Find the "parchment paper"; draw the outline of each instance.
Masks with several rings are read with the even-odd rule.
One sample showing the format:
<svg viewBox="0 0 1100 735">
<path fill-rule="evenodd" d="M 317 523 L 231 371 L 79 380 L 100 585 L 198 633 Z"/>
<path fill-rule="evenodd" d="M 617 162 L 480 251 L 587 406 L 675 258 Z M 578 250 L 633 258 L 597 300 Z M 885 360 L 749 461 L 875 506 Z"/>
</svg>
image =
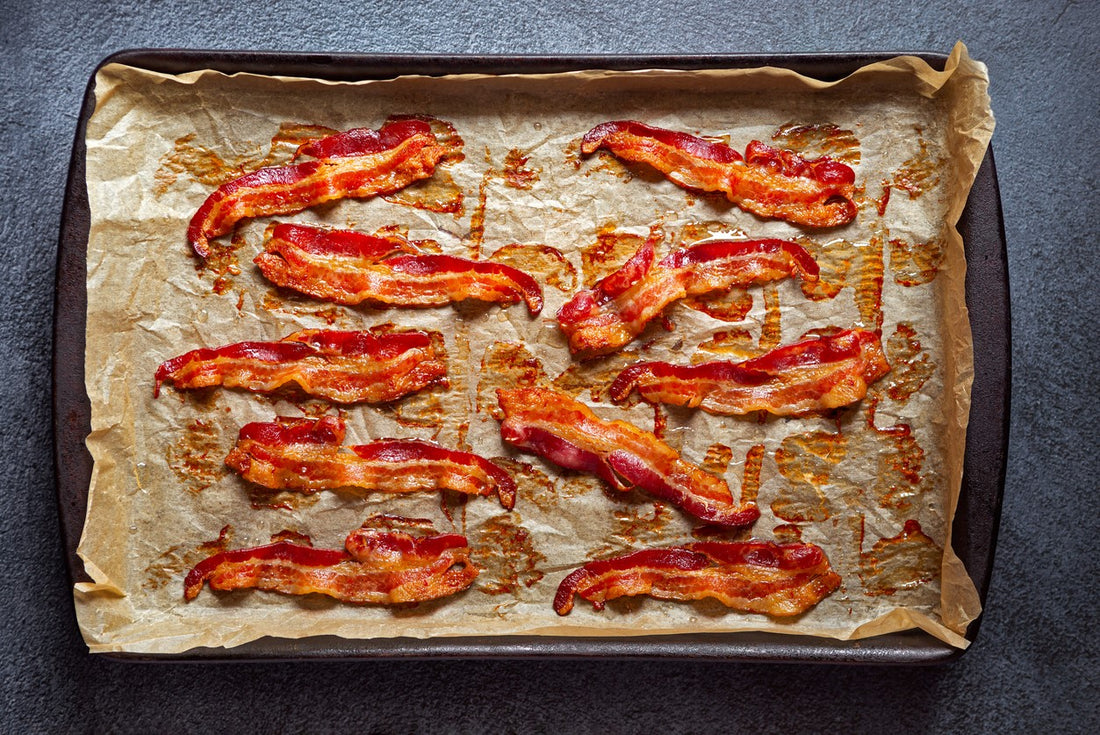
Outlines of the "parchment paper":
<svg viewBox="0 0 1100 735">
<path fill-rule="evenodd" d="M 235 646 L 262 636 L 626 635 L 756 630 L 854 639 L 917 626 L 957 647 L 980 608 L 975 588 L 950 547 L 950 525 L 959 492 L 972 370 L 962 242 L 954 227 L 993 130 L 986 72 L 959 43 L 942 73 L 909 56 L 869 66 L 830 85 L 785 70 L 589 72 L 556 75 L 415 77 L 352 84 L 202 71 L 174 77 L 112 64 L 96 75 L 97 106 L 87 130 L 87 178 L 92 218 L 88 249 L 87 388 L 93 409 L 89 446 L 95 461 L 80 555 L 93 582 L 75 585 L 79 627 L 91 650 L 175 653 L 197 646 Z M 299 126 L 378 127 L 391 114 L 429 115 L 454 125 L 465 157 L 441 168 L 431 183 L 393 197 L 337 203 L 274 219 L 373 231 L 392 226 L 446 253 L 511 261 L 543 281 L 547 307 L 535 319 L 523 307 L 469 304 L 428 309 L 348 308 L 319 303 L 272 288 L 251 264 L 271 219 L 255 220 L 219 240 L 220 255 L 202 267 L 185 242 L 189 218 L 218 183 L 257 167 L 288 162 Z M 426 438 L 500 459 L 521 484 L 516 510 L 505 512 L 494 499 L 325 492 L 310 496 L 262 496 L 221 464 L 243 423 L 336 411 L 322 403 L 221 390 L 187 395 L 168 388 L 154 401 L 152 376 L 159 363 L 193 348 L 282 337 L 301 327 L 363 328 L 383 324 L 436 330 L 444 334 L 452 386 L 384 407 L 347 407 L 348 445 L 393 436 Z M 640 598 L 615 601 L 600 613 L 581 600 L 567 618 L 556 615 L 550 601 L 564 574 L 592 558 L 693 541 L 691 518 L 638 492 L 624 495 L 501 444 L 493 390 L 518 380 L 558 385 L 600 413 L 658 431 L 689 460 L 725 476 L 736 494 L 755 492 L 762 512 L 751 537 L 819 543 L 843 578 L 842 587 L 809 612 L 789 622 L 736 612 L 709 602 L 679 603 Z M 249 590 L 182 599 L 182 576 L 221 540 L 231 549 L 262 544 L 284 529 L 308 535 L 316 547 L 341 548 L 346 534 L 377 512 L 432 519 L 439 530 L 465 532 L 484 570 L 471 589 L 450 599 L 393 609 Z M 663 235 L 659 253 L 708 235 L 796 238 L 821 259 L 825 287 L 808 293 L 793 281 L 748 290 L 752 308 L 732 323 L 682 303 L 667 310 L 673 331 L 654 325 L 622 355 L 579 368 L 570 358 L 553 316 L 574 291 L 615 269 L 654 228 Z M 600 389 L 631 359 L 743 359 L 825 326 L 880 328 L 893 370 L 856 406 L 819 418 L 714 417 L 700 412 L 615 406 Z M 720 138 L 741 150 L 753 138 L 849 161 L 861 188 L 859 217 L 849 226 L 821 233 L 755 217 L 716 197 L 688 193 L 641 166 L 624 166 L 606 155 L 579 158 L 579 138 L 601 121 L 624 118 Z M 431 211 L 433 201 L 457 201 L 459 212 Z"/>
</svg>

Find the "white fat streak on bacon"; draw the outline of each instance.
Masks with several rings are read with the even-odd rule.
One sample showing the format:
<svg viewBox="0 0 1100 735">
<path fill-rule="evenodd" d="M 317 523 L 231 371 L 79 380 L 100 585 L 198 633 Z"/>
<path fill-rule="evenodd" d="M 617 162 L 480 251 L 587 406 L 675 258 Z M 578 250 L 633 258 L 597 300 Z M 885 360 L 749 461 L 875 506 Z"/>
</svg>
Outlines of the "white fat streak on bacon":
<svg viewBox="0 0 1100 735">
<path fill-rule="evenodd" d="M 617 400 L 623 400 L 635 389 L 647 402 L 686 406 L 721 415 L 740 415 L 755 411 L 765 411 L 774 415 L 797 416 L 847 405 L 863 399 L 869 386 L 889 371 L 878 335 L 860 330 L 852 330 L 821 338 L 848 347 L 841 358 L 825 361 L 810 359 L 798 361 L 797 354 L 800 347 L 813 344 L 816 340 L 780 347 L 760 357 L 740 363 L 716 362 L 680 367 L 662 363 L 641 363 L 625 370 L 613 384 L 612 395 Z M 770 357 L 779 354 L 796 356 L 777 368 L 769 364 Z M 723 369 L 731 366 L 744 368 L 750 380 L 737 371 Z"/>
<path fill-rule="evenodd" d="M 811 608 L 839 587 L 841 579 L 832 569 L 821 548 L 809 544 L 787 545 L 751 541 L 725 543 L 729 548 L 742 547 L 763 551 L 766 561 L 725 562 L 711 556 L 706 564 L 662 563 L 684 555 L 708 557 L 697 544 L 686 547 L 635 552 L 619 557 L 590 563 L 568 575 L 560 585 L 555 601 L 555 610 L 564 616 L 573 608 L 573 595 L 579 595 L 601 610 L 607 601 L 625 596 L 645 595 L 659 599 L 683 601 L 713 598 L 732 609 L 783 617 L 801 614 Z M 769 558 L 777 552 L 808 556 L 808 564 L 778 564 Z"/>
<path fill-rule="evenodd" d="M 211 589 L 226 590 L 253 588 L 295 595 L 317 593 L 353 603 L 390 604 L 425 601 L 450 595 L 467 588 L 480 571 L 471 561 L 469 548 L 463 536 L 435 536 L 412 539 L 407 534 L 390 533 L 397 545 L 406 549 L 385 556 L 368 553 L 347 553 L 357 549 L 357 536 L 363 529 L 351 533 L 347 540 L 347 551 L 302 549 L 285 542 L 268 546 L 219 553 L 202 562 L 189 573 L 185 581 L 185 599 L 192 599 L 197 596 L 204 582 L 209 582 Z"/>
<path fill-rule="evenodd" d="M 531 313 L 538 313 L 542 306 L 542 297 L 536 282 L 521 283 L 530 277 L 496 263 L 481 263 L 448 256 L 419 255 L 405 246 L 399 254 L 386 258 L 309 251 L 290 241 L 272 236 L 265 243 L 265 251 L 254 259 L 264 276 L 276 285 L 295 290 L 313 297 L 346 305 L 376 302 L 390 305 L 423 307 L 438 306 L 468 299 L 507 304 L 525 301 Z"/>
<path fill-rule="evenodd" d="M 421 441 L 383 440 L 372 445 L 361 445 L 357 449 L 370 450 L 380 446 L 402 449 L 400 461 L 363 457 L 356 453 L 357 447 L 342 447 L 337 443 L 316 440 L 299 442 L 280 442 L 268 443 L 249 438 L 240 438 L 226 459 L 226 464 L 237 471 L 244 479 L 271 489 L 307 492 L 354 487 L 384 493 L 432 492 L 450 490 L 468 495 L 489 496 L 496 493 L 505 508 L 511 509 L 515 501 L 515 484 L 503 469 L 496 473 L 481 465 L 491 463 L 473 454 L 448 450 L 437 445 Z M 436 456 L 416 457 L 417 453 L 429 453 Z"/>
<path fill-rule="evenodd" d="M 540 388 L 498 390 L 498 398 L 505 417 L 500 430 L 505 441 L 536 452 L 550 460 L 570 468 L 586 467 L 622 490 L 637 486 L 675 504 L 693 515 L 709 522 L 730 526 L 744 526 L 752 523 L 759 515 L 754 503 L 735 504 L 729 487 L 725 481 L 682 459 L 679 454 L 652 434 L 623 421 L 603 421 L 584 405 L 563 394 Z M 552 448 L 544 438 L 548 434 L 556 440 Z"/>
<path fill-rule="evenodd" d="M 787 250 L 779 249 L 774 252 L 748 250 L 737 252 L 731 248 L 731 255 L 697 263 L 689 262 L 680 266 L 673 265 L 675 252 L 648 268 L 638 280 L 620 293 L 613 296 L 604 293 L 600 284 L 579 293 L 559 311 L 558 319 L 562 330 L 568 337 L 571 351 L 582 358 L 597 356 L 613 352 L 631 341 L 670 304 L 683 298 L 784 279 L 795 275 L 808 280 L 816 280 L 816 273 L 806 273 Z M 794 243 L 786 243 L 789 247 L 802 249 Z M 725 243 L 714 241 L 706 244 L 712 246 Z M 730 242 L 731 246 L 743 244 Z"/>
<path fill-rule="evenodd" d="M 749 143 L 744 158 L 725 145 L 716 145 L 683 133 L 656 128 L 632 121 L 613 121 L 594 128 L 584 138 L 582 152 L 589 155 L 599 148 L 605 148 L 621 160 L 649 164 L 679 186 L 693 190 L 720 192 L 742 209 L 765 218 L 776 218 L 811 227 L 833 227 L 846 224 L 855 218 L 857 211 L 854 201 L 854 172 L 846 165 L 825 157 L 811 161 L 756 141 Z"/>
<path fill-rule="evenodd" d="M 446 362 L 437 355 L 430 341 L 385 357 L 377 353 L 366 352 L 346 354 L 336 349 L 328 350 L 319 348 L 312 354 L 299 358 L 275 362 L 249 357 L 236 357 L 220 355 L 205 359 L 197 355 L 158 380 L 173 383 L 177 389 L 193 389 L 220 386 L 243 389 L 259 393 L 270 393 L 292 383 L 307 394 L 340 403 L 380 403 L 392 401 L 435 384 L 445 382 Z M 281 342 L 306 342 L 317 330 L 302 330 L 286 337 Z"/>
<path fill-rule="evenodd" d="M 448 153 L 447 148 L 437 143 L 434 135 L 429 132 L 412 135 L 393 148 L 375 153 L 305 162 L 254 172 L 224 185 L 211 194 L 193 217 L 188 230 L 188 237 L 195 251 L 204 258 L 209 254 L 209 239 L 225 234 L 242 219 L 294 213 L 325 202 L 346 198 L 364 198 L 399 191 L 414 182 L 432 176 L 437 163 Z"/>
</svg>

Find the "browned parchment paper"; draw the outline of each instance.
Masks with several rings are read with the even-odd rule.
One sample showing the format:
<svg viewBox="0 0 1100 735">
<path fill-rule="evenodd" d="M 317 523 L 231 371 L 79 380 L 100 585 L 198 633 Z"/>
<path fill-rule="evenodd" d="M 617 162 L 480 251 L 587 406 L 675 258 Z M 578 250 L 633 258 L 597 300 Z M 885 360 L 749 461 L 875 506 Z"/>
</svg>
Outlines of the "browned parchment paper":
<svg viewBox="0 0 1100 735">
<path fill-rule="evenodd" d="M 949 532 L 960 484 L 972 365 L 961 240 L 954 227 L 993 129 L 985 70 L 958 45 L 941 73 L 907 56 L 870 66 L 835 84 L 820 83 L 784 70 L 591 72 L 555 75 L 418 77 L 350 84 L 202 71 L 173 77 L 116 65 L 103 68 L 96 78 L 97 106 L 87 130 L 87 177 L 92 216 L 89 244 L 86 377 L 93 415 L 88 445 L 96 461 L 80 554 L 93 581 L 75 586 L 79 625 L 91 650 L 173 653 L 197 646 L 235 646 L 262 636 L 600 635 L 761 630 L 852 639 L 917 626 L 958 647 L 979 606 L 975 589 L 950 547 Z M 463 306 L 412 310 L 335 307 L 292 296 L 267 285 L 251 263 L 270 219 L 248 223 L 202 268 L 184 240 L 188 219 L 217 184 L 255 167 L 287 162 L 303 126 L 377 127 L 391 114 L 428 114 L 451 124 L 463 142 L 464 159 L 444 167 L 429 183 L 392 197 L 332 204 L 280 219 L 365 230 L 395 227 L 450 254 L 506 260 L 532 272 L 544 283 L 547 304 L 540 318 L 529 318 L 522 306 Z M 347 408 L 348 444 L 395 436 L 429 438 L 501 460 L 518 478 L 521 498 L 511 513 L 492 500 L 327 492 L 307 497 L 259 495 L 221 464 L 241 425 L 251 421 L 335 410 L 317 401 L 289 402 L 229 390 L 189 396 L 169 389 L 153 400 L 153 373 L 160 362 L 197 347 L 280 337 L 302 327 L 362 328 L 382 324 L 438 330 L 444 334 L 452 386 L 384 407 Z M 601 415 L 655 428 L 688 459 L 726 477 L 735 493 L 755 494 L 763 513 L 750 535 L 823 545 L 844 585 L 812 611 L 790 622 L 730 611 L 717 604 L 629 599 L 597 612 L 582 601 L 567 618 L 555 615 L 550 600 L 565 573 L 592 558 L 692 540 L 690 518 L 641 494 L 611 495 L 596 480 L 567 473 L 501 445 L 492 390 L 516 378 L 516 362 L 528 359 L 542 379 L 587 401 Z M 471 589 L 450 599 L 395 610 L 260 592 L 204 593 L 184 602 L 181 579 L 225 526 L 230 548 L 262 544 L 284 529 L 309 535 L 317 547 L 340 548 L 348 532 L 379 511 L 433 519 L 438 529 L 465 532 L 484 571 Z M 611 404 L 601 386 L 646 343 L 648 360 L 744 359 L 824 326 L 881 328 L 892 370 L 861 403 L 830 418 L 732 418 Z M 791 281 L 706 303 L 677 304 L 667 312 L 675 330 L 652 329 L 623 355 L 581 368 L 571 361 L 553 316 L 573 292 L 619 265 L 654 227 L 663 234 L 662 250 L 711 235 L 795 237 L 822 262 L 822 286 L 805 292 Z M 756 218 L 717 198 L 690 194 L 641 167 L 627 167 L 604 155 L 579 158 L 579 138 L 601 121 L 622 118 L 723 138 L 739 149 L 753 139 L 850 162 L 862 189 L 859 217 L 850 226 L 820 233 Z M 737 303 L 749 310 L 730 322 Z"/>
</svg>

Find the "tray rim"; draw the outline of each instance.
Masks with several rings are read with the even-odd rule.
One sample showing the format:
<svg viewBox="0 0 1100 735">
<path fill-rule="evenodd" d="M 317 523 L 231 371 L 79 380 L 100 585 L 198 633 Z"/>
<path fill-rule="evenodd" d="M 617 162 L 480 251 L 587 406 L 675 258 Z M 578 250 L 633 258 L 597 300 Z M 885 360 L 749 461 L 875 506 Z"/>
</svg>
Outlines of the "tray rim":
<svg viewBox="0 0 1100 735">
<path fill-rule="evenodd" d="M 59 521 L 70 583 L 88 579 L 76 551 L 83 526 L 92 461 L 83 442 L 90 431 L 90 407 L 84 387 L 84 329 L 86 322 L 86 249 L 90 220 L 85 182 L 85 133 L 94 105 L 95 76 L 105 66 L 114 62 L 172 74 L 199 69 L 345 80 L 387 78 L 409 74 L 432 76 L 461 73 L 530 74 L 587 69 L 623 70 L 782 67 L 825 81 L 838 80 L 863 65 L 903 55 L 914 56 L 941 70 L 949 55 L 936 52 L 855 52 L 686 55 L 626 54 L 609 55 L 393 54 L 319 53 L 150 48 L 121 50 L 105 57 L 90 74 L 75 130 L 59 234 L 55 288 L 53 374 L 54 457 Z M 108 659 L 130 662 L 212 662 L 239 661 L 488 658 L 492 659 L 567 658 L 759 661 L 794 663 L 929 665 L 955 661 L 965 653 L 918 629 L 849 641 L 778 633 L 745 632 L 617 637 L 535 636 L 512 635 L 468 637 L 347 639 L 330 636 L 290 639 L 265 637 L 234 648 L 195 648 L 179 654 L 102 653 Z M 965 638 L 974 644 L 984 612 L 1000 521 L 1007 457 L 1011 375 L 1011 340 L 1007 248 L 992 146 L 988 148 L 958 226 L 967 250 L 966 298 L 975 339 L 975 372 L 961 492 L 952 532 L 952 544 L 977 587 L 984 611 L 969 625 Z M 981 245 L 980 259 L 970 260 L 977 240 Z"/>
</svg>

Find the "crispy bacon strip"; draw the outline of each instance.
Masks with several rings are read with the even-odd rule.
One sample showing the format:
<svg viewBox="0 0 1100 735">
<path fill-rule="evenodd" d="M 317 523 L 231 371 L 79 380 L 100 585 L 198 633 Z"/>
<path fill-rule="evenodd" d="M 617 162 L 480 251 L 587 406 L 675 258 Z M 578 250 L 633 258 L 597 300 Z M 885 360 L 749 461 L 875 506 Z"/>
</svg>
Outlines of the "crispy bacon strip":
<svg viewBox="0 0 1100 735">
<path fill-rule="evenodd" d="M 817 281 L 820 268 L 807 251 L 795 243 L 776 239 L 765 239 L 742 241 L 719 240 L 703 242 L 673 251 L 654 266 L 654 243 L 652 238 L 645 242 L 626 264 L 591 288 L 580 291 L 560 309 L 557 319 L 561 328 L 568 338 L 571 353 L 583 359 L 611 353 L 631 341 L 672 302 L 685 297 L 773 281 L 795 276 L 807 281 Z"/>
<path fill-rule="evenodd" d="M 740 362 L 717 361 L 688 366 L 679 366 L 664 362 L 642 362 L 626 368 L 613 381 L 609 393 L 615 401 L 623 401 L 635 389 L 645 401 L 700 408 L 712 414 L 735 415 L 763 410 L 776 415 L 801 415 L 847 405 L 862 399 L 866 394 L 868 386 L 890 370 L 878 335 L 860 328 L 807 339 L 775 349 L 759 357 Z"/>
<path fill-rule="evenodd" d="M 733 609 L 782 617 L 798 615 L 811 608 L 840 586 L 841 578 L 831 568 L 823 549 L 810 543 L 778 544 L 753 540 L 746 542 L 697 542 L 681 547 L 642 550 L 618 557 L 590 562 L 570 573 L 560 584 L 553 605 L 560 616 L 572 611 L 575 594 L 592 602 L 596 610 L 602 610 L 608 600 L 626 596 L 647 595 L 658 599 L 696 600 L 710 597 Z"/>
<path fill-rule="evenodd" d="M 249 481 L 271 489 L 294 490 L 309 493 L 324 489 L 355 487 L 389 493 L 450 490 L 469 495 L 490 496 L 496 493 L 506 510 L 515 506 L 516 486 L 511 476 L 495 464 L 475 454 L 448 449 L 427 441 L 390 439 L 344 448 L 345 424 L 340 417 L 326 416 L 319 419 L 278 417 L 275 422 L 248 423 L 240 431 L 237 443 L 224 462 Z"/>
<path fill-rule="evenodd" d="M 635 487 L 676 505 L 695 517 L 712 524 L 729 527 L 750 526 L 759 516 L 759 510 L 753 501 L 736 505 L 726 482 L 683 460 L 677 452 L 651 434 L 623 421 L 602 421 L 584 404 L 556 391 L 539 388 L 497 390 L 499 403 L 505 416 L 500 428 L 504 441 L 537 454 L 562 467 L 595 474 L 617 490 L 628 491 Z"/>
<path fill-rule="evenodd" d="M 726 145 L 632 121 L 611 121 L 595 127 L 583 137 L 581 151 L 587 156 L 602 147 L 623 160 L 646 163 L 683 188 L 722 193 L 741 209 L 766 218 L 775 218 L 806 226 L 822 228 L 847 224 L 855 218 L 857 210 L 854 200 L 854 172 L 849 166 L 827 157 L 807 160 L 792 152 L 778 149 L 755 140 L 749 143 L 743 156 Z"/>
<path fill-rule="evenodd" d="M 265 546 L 219 552 L 199 563 L 187 574 L 184 583 L 184 598 L 192 601 L 207 581 L 215 591 L 254 588 L 288 594 L 320 593 L 346 602 L 378 604 L 393 604 L 431 600 L 452 595 L 469 587 L 480 571 L 472 562 L 466 537 L 455 534 L 417 536 L 393 530 L 369 528 L 365 525 L 347 536 L 344 550 L 315 548 L 282 540 Z"/>
<path fill-rule="evenodd" d="M 156 370 L 154 396 L 159 395 L 161 383 L 170 382 L 178 389 L 194 389 L 220 385 L 262 393 L 270 393 L 289 383 L 297 384 L 305 393 L 340 403 L 380 403 L 392 401 L 431 385 L 446 383 L 446 361 L 436 351 L 431 336 L 424 332 L 401 332 L 391 333 L 368 331 L 300 330 L 276 342 L 244 342 L 217 348 L 200 348 L 166 361 Z"/>
<path fill-rule="evenodd" d="M 532 316 L 541 312 L 543 301 L 541 286 L 529 275 L 508 265 L 487 261 L 477 261 L 446 255 L 422 254 L 402 239 L 378 237 L 352 231 L 332 231 L 292 224 L 279 224 L 264 243 L 265 250 L 253 260 L 267 279 L 278 285 L 321 299 L 349 305 L 370 301 L 399 306 L 435 306 L 469 299 L 508 304 L 523 300 Z"/>
<path fill-rule="evenodd" d="M 447 148 L 439 143 L 427 122 L 414 119 L 400 119 L 386 124 L 377 131 L 364 128 L 354 129 L 309 143 L 299 148 L 296 155 L 306 155 L 316 159 L 279 167 L 262 168 L 222 185 L 208 197 L 192 218 L 186 235 L 196 253 L 205 259 L 209 254 L 209 240 L 228 232 L 242 219 L 294 213 L 324 202 L 345 198 L 365 198 L 397 191 L 414 182 L 432 176 L 437 164 L 447 153 Z"/>
</svg>

